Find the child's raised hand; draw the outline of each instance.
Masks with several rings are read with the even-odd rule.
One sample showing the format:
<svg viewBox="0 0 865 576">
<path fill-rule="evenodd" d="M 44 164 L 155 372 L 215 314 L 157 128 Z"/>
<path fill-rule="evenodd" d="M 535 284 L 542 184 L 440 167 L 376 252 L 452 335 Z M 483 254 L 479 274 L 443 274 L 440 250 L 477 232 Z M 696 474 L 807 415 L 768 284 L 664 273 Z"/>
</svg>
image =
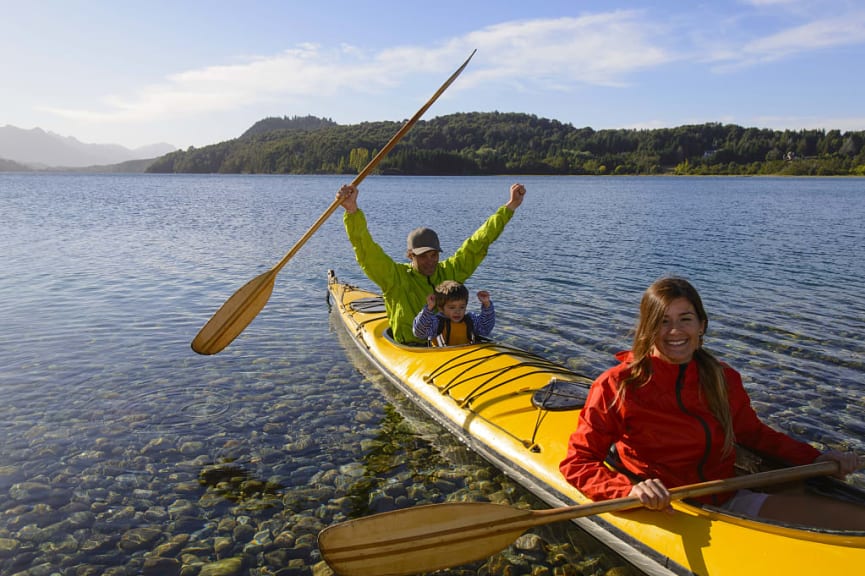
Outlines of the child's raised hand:
<svg viewBox="0 0 865 576">
<path fill-rule="evenodd" d="M 436 295 L 433 293 L 427 296 L 427 306 L 431 312 L 432 311 L 435 310 L 436 306 Z"/>
<path fill-rule="evenodd" d="M 485 308 L 489 306 L 491 301 L 489 292 L 482 290 L 477 293 L 477 296 L 483 307 Z"/>
</svg>

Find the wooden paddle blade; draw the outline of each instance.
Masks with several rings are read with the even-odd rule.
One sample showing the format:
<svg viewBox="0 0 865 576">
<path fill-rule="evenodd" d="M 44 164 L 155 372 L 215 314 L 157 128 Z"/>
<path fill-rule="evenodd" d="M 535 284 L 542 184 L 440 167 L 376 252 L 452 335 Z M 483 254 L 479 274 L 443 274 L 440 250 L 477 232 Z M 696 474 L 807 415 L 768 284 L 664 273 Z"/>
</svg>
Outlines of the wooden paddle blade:
<svg viewBox="0 0 865 576">
<path fill-rule="evenodd" d="M 256 316 L 268 301 L 273 290 L 276 274 L 272 269 L 252 279 L 231 296 L 202 328 L 192 342 L 192 349 L 199 354 L 208 355 L 218 353 L 234 340 Z"/>
<path fill-rule="evenodd" d="M 527 529 L 555 522 L 642 507 L 639 498 L 632 496 L 610 500 L 542 510 L 528 510 L 487 503 L 457 502 L 422 506 L 374 515 L 330 526 L 319 534 L 319 548 L 325 561 L 339 574 L 346 576 L 395 576 L 421 573 L 460 565 L 486 558 L 507 547 Z M 670 490 L 672 498 L 676 500 L 775 484 L 839 472 L 839 463 L 832 461 L 822 461 L 807 465 L 678 487 Z M 865 458 L 860 458 L 859 467 L 865 465 Z"/>
<path fill-rule="evenodd" d="M 330 526 L 319 534 L 318 545 L 324 559 L 340 576 L 392 576 L 416 574 L 465 564 L 487 558 L 507 547 L 526 530 L 519 526 L 509 531 L 506 527 L 509 522 L 524 520 L 533 514 L 529 511 L 491 503 L 461 502 L 421 506 L 361 518 Z"/>
</svg>

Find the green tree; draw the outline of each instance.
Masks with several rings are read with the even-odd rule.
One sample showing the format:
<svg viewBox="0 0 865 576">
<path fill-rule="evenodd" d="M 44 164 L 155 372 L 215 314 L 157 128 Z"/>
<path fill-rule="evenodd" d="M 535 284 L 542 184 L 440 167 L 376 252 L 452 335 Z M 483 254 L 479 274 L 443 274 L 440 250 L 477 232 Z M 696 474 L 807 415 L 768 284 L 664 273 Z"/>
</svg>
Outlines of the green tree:
<svg viewBox="0 0 865 576">
<path fill-rule="evenodd" d="M 354 148 L 350 151 L 348 166 L 359 172 L 369 163 L 370 153 L 367 148 Z"/>
</svg>

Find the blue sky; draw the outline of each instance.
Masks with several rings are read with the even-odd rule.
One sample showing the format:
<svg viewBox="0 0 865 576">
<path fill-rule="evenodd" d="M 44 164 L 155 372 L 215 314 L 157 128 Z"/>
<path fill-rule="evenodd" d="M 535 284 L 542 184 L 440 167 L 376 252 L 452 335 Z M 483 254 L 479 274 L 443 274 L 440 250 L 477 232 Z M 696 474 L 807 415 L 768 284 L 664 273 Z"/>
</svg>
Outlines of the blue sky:
<svg viewBox="0 0 865 576">
<path fill-rule="evenodd" d="M 474 49 L 478 50 L 468 69 L 427 113 L 425 119 L 455 112 L 487 111 L 522 112 L 591 128 L 655 128 L 713 121 L 777 129 L 827 128 L 865 131 L 865 1 L 849 0 L 597 1 L 409 1 L 202 1 L 0 0 L 0 126 L 37 127 L 92 143 L 118 143 L 130 148 L 163 141 L 179 147 L 202 146 L 237 137 L 256 121 L 268 116 L 312 115 L 330 118 L 341 124 L 409 118 Z"/>
</svg>

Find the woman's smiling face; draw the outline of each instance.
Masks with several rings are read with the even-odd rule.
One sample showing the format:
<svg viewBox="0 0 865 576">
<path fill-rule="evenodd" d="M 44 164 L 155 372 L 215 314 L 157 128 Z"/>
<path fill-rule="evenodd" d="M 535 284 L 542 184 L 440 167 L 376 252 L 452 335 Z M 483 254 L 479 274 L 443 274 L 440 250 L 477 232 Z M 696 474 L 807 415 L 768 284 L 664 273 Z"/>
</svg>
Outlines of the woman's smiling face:
<svg viewBox="0 0 865 576">
<path fill-rule="evenodd" d="M 684 364 L 690 362 L 694 353 L 701 346 L 701 337 L 706 327 L 700 320 L 694 307 L 688 299 L 681 297 L 672 301 L 665 311 L 661 326 L 655 336 L 653 354 L 672 364 Z"/>
</svg>

